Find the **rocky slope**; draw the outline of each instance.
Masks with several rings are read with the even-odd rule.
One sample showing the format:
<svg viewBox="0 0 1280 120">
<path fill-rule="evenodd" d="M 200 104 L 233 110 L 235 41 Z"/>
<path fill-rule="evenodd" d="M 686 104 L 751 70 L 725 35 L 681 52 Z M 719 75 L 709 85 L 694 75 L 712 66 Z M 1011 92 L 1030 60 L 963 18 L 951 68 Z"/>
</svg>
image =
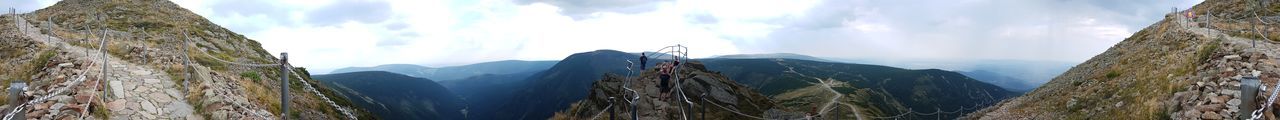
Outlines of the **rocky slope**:
<svg viewBox="0 0 1280 120">
<path fill-rule="evenodd" d="M 6 51 L 18 51 L 14 58 L 2 58 L 10 66 L 33 66 L 24 68 L 26 72 L 10 72 L 0 76 L 16 76 L 15 79 L 27 79 L 31 87 L 22 100 L 39 102 L 25 106 L 28 119 L 64 119 L 64 118 L 90 117 L 95 119 L 280 119 L 279 67 L 258 67 L 230 64 L 226 62 L 271 64 L 278 60 L 257 43 L 214 24 L 166 0 L 113 0 L 114 1 L 66 0 L 30 13 L 17 16 L 8 15 L 1 21 L 6 26 L 0 35 L 17 39 L 7 39 L 20 46 Z M 349 118 L 340 111 L 355 111 L 355 115 L 368 118 L 368 113 L 350 107 L 335 107 L 319 95 L 332 96 L 337 95 L 322 86 L 304 86 L 304 80 L 313 83 L 305 69 L 291 68 L 290 112 L 287 117 L 300 119 L 344 119 Z M 333 99 L 337 106 L 352 106 L 344 99 Z M 309 88 L 315 87 L 321 94 L 314 94 Z M 57 92 L 58 89 L 66 88 L 68 92 Z M 41 101 L 47 95 L 51 100 Z M 99 14 L 102 19 L 92 19 Z"/>
<path fill-rule="evenodd" d="M 630 113 L 634 110 L 638 112 L 636 117 L 640 119 L 683 119 L 682 113 L 686 113 L 695 119 L 703 119 L 704 115 L 708 119 L 800 119 L 804 117 L 803 113 L 792 112 L 769 98 L 745 86 L 739 84 L 716 72 L 707 71 L 701 62 L 689 62 L 681 71 L 684 82 L 676 82 L 686 87 L 684 91 L 695 108 L 682 112 L 680 107 L 689 105 L 676 99 L 661 100 L 658 96 L 659 90 L 656 85 L 658 81 L 658 72 L 654 71 L 635 72 L 639 76 L 629 77 L 613 74 L 608 74 L 594 83 L 587 98 L 572 104 L 569 108 L 556 113 L 551 119 L 631 119 Z M 625 87 L 637 91 L 639 96 L 633 108 L 628 99 L 635 97 L 633 93 L 623 88 Z M 610 102 L 610 97 L 617 98 Z M 615 112 L 611 115 L 608 110 Z"/>
<path fill-rule="evenodd" d="M 1237 115 L 1248 112 L 1236 107 L 1246 101 L 1263 101 L 1265 96 L 1255 100 L 1241 100 L 1240 81 L 1245 76 L 1260 77 L 1264 86 L 1275 86 L 1279 71 L 1276 59 L 1280 49 L 1276 41 L 1263 39 L 1262 36 L 1276 36 L 1277 24 L 1265 24 L 1259 20 L 1266 20 L 1275 23 L 1280 7 L 1255 7 L 1260 6 L 1280 6 L 1273 2 L 1269 5 L 1255 5 L 1257 1 L 1241 0 L 1215 0 L 1202 3 L 1187 11 L 1200 15 L 1212 12 L 1213 16 L 1194 18 L 1187 18 L 1178 13 L 1169 14 L 1163 20 L 1138 32 L 1104 52 L 1077 66 L 1046 84 L 1020 97 L 1006 101 L 967 116 L 971 119 L 1181 119 L 1237 119 Z M 1240 29 L 1256 25 L 1259 31 Z M 1269 90 L 1258 94 L 1270 94 Z"/>
</svg>

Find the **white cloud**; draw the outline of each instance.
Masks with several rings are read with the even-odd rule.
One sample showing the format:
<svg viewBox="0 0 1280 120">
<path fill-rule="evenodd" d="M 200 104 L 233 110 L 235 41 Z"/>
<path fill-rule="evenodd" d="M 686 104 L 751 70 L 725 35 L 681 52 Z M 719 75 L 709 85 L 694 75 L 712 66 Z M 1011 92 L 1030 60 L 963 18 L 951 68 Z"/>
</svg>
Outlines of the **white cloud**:
<svg viewBox="0 0 1280 120">
<path fill-rule="evenodd" d="M 55 4 L 59 0 L 0 0 L 0 7 L 4 8 L 3 14 L 9 14 L 10 8 L 14 9 L 16 13 L 24 13 L 33 11 Z"/>
<path fill-rule="evenodd" d="M 743 53 L 765 53 L 788 52 L 828 57 L 894 59 L 999 59 L 1042 60 L 1077 62 L 1089 58 L 1154 21 L 1170 7 L 1186 8 L 1200 0 L 1177 2 L 1150 0 L 1126 1 L 1056 1 L 978 0 L 949 1 L 909 0 L 880 1 L 872 0 L 747 0 L 601 1 L 439 0 L 181 0 L 175 2 L 223 26 L 263 43 L 267 50 L 274 53 L 289 52 L 294 63 L 320 73 L 343 67 L 402 63 L 443 66 L 512 59 L 535 60 L 557 60 L 573 53 L 602 49 L 611 49 L 633 52 L 651 50 L 674 44 L 688 45 L 694 57 Z M 50 5 L 55 1 L 38 1 L 0 2 L 30 10 Z M 369 16 L 350 13 L 379 12 L 384 9 L 388 13 Z M 343 10 L 348 7 L 359 10 Z"/>
</svg>

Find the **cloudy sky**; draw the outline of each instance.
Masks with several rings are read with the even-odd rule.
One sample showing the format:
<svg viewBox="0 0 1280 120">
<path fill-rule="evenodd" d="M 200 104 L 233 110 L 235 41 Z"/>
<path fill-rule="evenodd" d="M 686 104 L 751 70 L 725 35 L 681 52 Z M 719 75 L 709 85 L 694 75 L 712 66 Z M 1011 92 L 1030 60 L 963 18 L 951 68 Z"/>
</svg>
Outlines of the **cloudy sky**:
<svg viewBox="0 0 1280 120">
<path fill-rule="evenodd" d="M 530 60 L 559 60 L 573 53 L 602 49 L 612 49 L 630 52 L 653 50 L 669 45 L 680 44 L 689 46 L 691 56 L 700 57 L 729 54 L 760 53 L 797 53 L 823 57 L 892 60 L 1015 60 L 1050 61 L 1078 63 L 1100 53 L 1122 39 L 1162 18 L 1172 7 L 1187 8 L 1202 0 L 248 0 L 247 0 L 176 0 L 178 4 L 236 32 L 261 42 L 271 52 L 289 52 L 293 64 L 321 73 L 344 67 L 402 63 L 439 67 L 509 59 Z M 57 1 L 0 0 L 0 4 L 28 11 L 51 5 Z"/>
</svg>

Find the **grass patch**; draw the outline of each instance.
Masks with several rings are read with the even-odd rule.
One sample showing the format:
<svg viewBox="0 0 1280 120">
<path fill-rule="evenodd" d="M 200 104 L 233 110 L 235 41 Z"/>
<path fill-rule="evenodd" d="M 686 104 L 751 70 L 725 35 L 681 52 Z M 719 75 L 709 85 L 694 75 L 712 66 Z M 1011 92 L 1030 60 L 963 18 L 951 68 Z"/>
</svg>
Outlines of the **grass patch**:
<svg viewBox="0 0 1280 120">
<path fill-rule="evenodd" d="M 1112 79 L 1121 75 L 1122 74 L 1116 71 L 1111 71 L 1107 73 L 1106 73 L 1105 77 L 1108 79 Z"/>
<path fill-rule="evenodd" d="M 248 78 L 254 80 L 254 82 L 261 82 L 262 77 L 261 79 L 260 73 L 259 75 L 256 71 L 244 71 L 246 72 L 242 72 L 239 74 L 241 77 Z"/>
<path fill-rule="evenodd" d="M 1215 39 L 1215 40 L 1208 44 L 1201 47 L 1195 54 L 1197 59 L 1196 61 L 1202 63 L 1207 62 L 1213 57 L 1213 53 L 1212 52 L 1216 51 L 1220 46 L 1220 40 Z"/>
<path fill-rule="evenodd" d="M 105 105 L 100 103 L 106 103 L 104 102 L 97 102 L 101 104 L 93 104 L 91 114 L 100 119 L 110 119 L 110 113 L 111 111 L 107 109 Z"/>
<path fill-rule="evenodd" d="M 118 42 L 114 43 L 115 44 L 110 43 L 108 44 L 106 49 L 108 53 L 119 58 L 127 60 L 130 57 L 124 57 L 130 54 L 131 54 L 129 49 L 128 51 L 127 48 L 130 46 L 127 46 Z"/>
<path fill-rule="evenodd" d="M 210 68 L 211 69 L 217 71 L 226 71 L 227 69 L 227 65 L 218 61 L 213 60 L 217 58 L 210 58 L 206 56 L 202 55 L 197 55 L 201 53 L 189 53 L 190 57 L 195 60 L 196 63 Z"/>
<path fill-rule="evenodd" d="M 271 91 L 273 90 L 266 87 L 261 84 L 256 83 L 245 80 L 237 80 L 238 84 L 245 88 L 245 92 L 248 92 L 249 95 L 244 96 L 252 101 L 257 101 L 257 103 L 265 104 L 264 106 L 268 106 L 270 107 L 264 108 L 273 113 L 279 113 L 281 104 L 279 94 Z"/>
</svg>

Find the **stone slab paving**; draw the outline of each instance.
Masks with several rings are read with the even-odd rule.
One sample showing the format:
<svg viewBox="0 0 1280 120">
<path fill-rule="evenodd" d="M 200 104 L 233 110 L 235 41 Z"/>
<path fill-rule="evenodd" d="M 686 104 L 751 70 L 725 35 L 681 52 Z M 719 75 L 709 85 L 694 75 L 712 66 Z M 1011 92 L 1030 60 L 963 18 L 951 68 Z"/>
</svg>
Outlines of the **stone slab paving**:
<svg viewBox="0 0 1280 120">
<path fill-rule="evenodd" d="M 98 88 L 109 91 L 106 106 L 111 111 L 110 118 L 115 119 L 203 119 L 198 115 L 192 114 L 193 108 L 188 104 L 183 96 L 174 93 L 181 90 L 163 71 L 131 63 L 107 54 L 108 76 L 105 80 L 108 88 Z M 21 25 L 27 27 L 23 33 L 30 38 L 42 42 L 47 45 L 54 46 L 73 56 L 95 56 L 91 58 L 98 58 L 102 54 L 94 49 L 85 48 L 68 44 L 56 37 L 48 37 L 40 32 L 38 28 L 28 25 Z M 82 60 L 103 63 L 102 59 L 89 59 L 85 58 Z M 29 22 L 24 19 L 19 19 L 18 24 L 28 24 Z M 99 72 L 90 72 L 89 76 L 96 76 Z M 81 89 L 94 89 L 90 87 Z M 95 68 L 100 70 L 101 66 Z"/>
</svg>

